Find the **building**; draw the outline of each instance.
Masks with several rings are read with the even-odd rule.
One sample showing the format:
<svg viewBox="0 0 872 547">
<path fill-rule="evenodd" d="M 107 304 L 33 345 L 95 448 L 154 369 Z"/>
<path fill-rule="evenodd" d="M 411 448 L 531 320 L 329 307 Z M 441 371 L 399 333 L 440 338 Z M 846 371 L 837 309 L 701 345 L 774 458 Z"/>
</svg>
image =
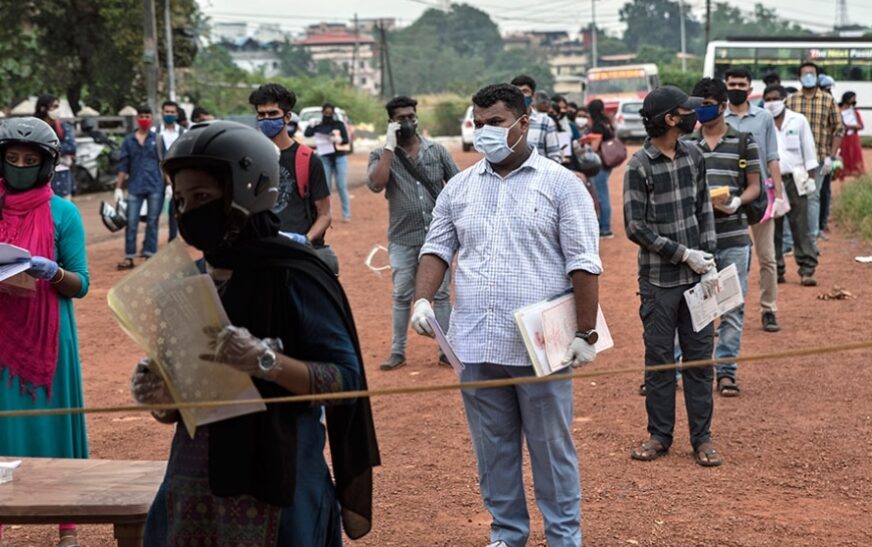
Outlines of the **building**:
<svg viewBox="0 0 872 547">
<path fill-rule="evenodd" d="M 227 40 L 220 42 L 222 46 L 227 49 L 234 64 L 241 69 L 250 73 L 259 73 L 267 77 L 272 77 L 279 74 L 281 65 L 281 59 L 279 55 L 279 46 L 284 42 L 276 42 L 264 43 L 252 38 L 242 37 L 232 41 Z"/>
<path fill-rule="evenodd" d="M 379 62 L 379 46 L 375 39 L 369 34 L 360 31 L 360 25 L 357 32 L 343 24 L 322 23 L 307 27 L 305 36 L 295 41 L 296 45 L 306 49 L 317 66 L 327 61 L 337 73 L 347 75 L 354 86 L 374 95 L 380 94 L 381 88 L 381 78 Z"/>
<path fill-rule="evenodd" d="M 547 58 L 550 70 L 555 80 L 555 88 L 549 91 L 577 99 L 581 96 L 585 73 L 589 63 L 589 58 L 587 49 L 581 40 L 572 38 L 566 31 L 529 31 L 514 33 L 504 36 L 504 47 L 508 50 L 535 50 Z"/>
</svg>

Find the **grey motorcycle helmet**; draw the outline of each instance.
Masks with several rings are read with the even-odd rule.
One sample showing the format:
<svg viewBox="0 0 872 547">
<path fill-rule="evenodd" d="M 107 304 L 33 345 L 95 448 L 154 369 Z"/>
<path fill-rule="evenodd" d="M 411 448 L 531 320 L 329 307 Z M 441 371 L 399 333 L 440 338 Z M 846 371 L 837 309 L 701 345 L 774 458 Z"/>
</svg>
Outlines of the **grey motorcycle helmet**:
<svg viewBox="0 0 872 547">
<path fill-rule="evenodd" d="M 0 127 L 0 177 L 4 176 L 5 161 L 3 159 L 7 147 L 16 144 L 21 144 L 35 146 L 43 153 L 44 158 L 38 173 L 37 184 L 44 185 L 51 181 L 60 156 L 60 141 L 54 130 L 48 124 L 34 117 L 20 117 L 5 120 Z"/>
</svg>

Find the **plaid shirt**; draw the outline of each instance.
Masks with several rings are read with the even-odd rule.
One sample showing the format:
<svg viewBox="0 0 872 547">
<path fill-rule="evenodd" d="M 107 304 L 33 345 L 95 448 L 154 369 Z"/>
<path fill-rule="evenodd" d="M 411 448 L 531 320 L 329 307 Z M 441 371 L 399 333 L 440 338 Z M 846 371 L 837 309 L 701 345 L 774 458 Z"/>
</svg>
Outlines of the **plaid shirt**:
<svg viewBox="0 0 872 547">
<path fill-rule="evenodd" d="M 546 114 L 532 109 L 529 118 L 529 123 L 527 137 L 527 143 L 533 146 L 541 156 L 546 157 L 562 164 L 563 158 L 558 141 L 557 132 L 557 127 L 554 121 Z"/>
<path fill-rule="evenodd" d="M 389 217 L 388 240 L 393 243 L 410 246 L 421 246 L 424 242 L 431 220 L 435 201 L 431 194 L 405 167 L 397 155 L 406 151 L 400 151 L 398 147 L 391 162 L 389 182 L 386 187 L 385 197 L 389 202 Z M 440 187 L 460 171 L 449 153 L 443 146 L 428 139 L 420 138 L 421 143 L 417 158 L 410 158 L 424 177 Z M 381 147 L 371 152 L 368 167 L 368 187 L 375 192 L 382 191 L 372 186 L 371 177 L 385 150 Z"/>
<path fill-rule="evenodd" d="M 687 248 L 715 253 L 716 237 L 713 212 L 706 181 L 705 159 L 693 143 L 677 141 L 674 160 L 663 154 L 647 139 L 642 150 L 637 151 L 629 161 L 625 172 L 623 193 L 625 229 L 629 239 L 640 246 L 638 257 L 639 277 L 658 287 L 674 287 L 696 283 L 701 277 L 681 261 Z M 642 154 L 647 155 L 651 175 L 649 178 Z"/>
<path fill-rule="evenodd" d="M 814 95 L 809 98 L 805 97 L 802 91 L 798 91 L 787 98 L 785 104 L 787 108 L 804 115 L 810 124 L 817 152 L 818 160 L 822 162 L 824 158 L 831 155 L 831 151 L 834 137 L 843 137 L 844 130 L 840 113 L 832 96 L 817 88 Z"/>
</svg>

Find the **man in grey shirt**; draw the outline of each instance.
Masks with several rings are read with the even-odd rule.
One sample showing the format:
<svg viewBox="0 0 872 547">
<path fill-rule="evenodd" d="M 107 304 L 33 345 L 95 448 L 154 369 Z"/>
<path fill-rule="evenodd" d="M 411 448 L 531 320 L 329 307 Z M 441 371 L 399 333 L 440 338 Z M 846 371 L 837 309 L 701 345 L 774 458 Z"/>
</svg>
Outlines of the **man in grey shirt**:
<svg viewBox="0 0 872 547">
<path fill-rule="evenodd" d="M 394 370 L 406 364 L 405 352 L 419 252 L 424 242 L 438 195 L 445 183 L 460 171 L 444 146 L 417 135 L 416 100 L 401 95 L 385 104 L 389 120 L 385 146 L 370 153 L 368 169 L 368 187 L 375 192 L 386 191 L 385 196 L 389 203 L 388 249 L 393 281 L 393 312 L 392 347 L 390 355 L 379 367 L 383 370 Z M 443 331 L 448 332 L 451 311 L 450 298 L 450 269 L 446 274 L 435 298 L 435 315 Z M 440 355 L 439 365 L 451 367 L 444 356 Z"/>
</svg>

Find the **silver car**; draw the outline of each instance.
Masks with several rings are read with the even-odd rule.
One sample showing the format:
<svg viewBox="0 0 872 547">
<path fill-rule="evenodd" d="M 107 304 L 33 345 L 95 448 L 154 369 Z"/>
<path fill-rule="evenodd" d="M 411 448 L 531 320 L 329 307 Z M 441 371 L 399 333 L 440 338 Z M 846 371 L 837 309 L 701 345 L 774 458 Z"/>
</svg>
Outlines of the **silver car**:
<svg viewBox="0 0 872 547">
<path fill-rule="evenodd" d="M 614 123 L 616 130 L 616 136 L 621 139 L 645 139 L 646 133 L 639 111 L 642 107 L 642 101 L 637 99 L 624 99 L 619 102 L 614 118 Z"/>
</svg>

